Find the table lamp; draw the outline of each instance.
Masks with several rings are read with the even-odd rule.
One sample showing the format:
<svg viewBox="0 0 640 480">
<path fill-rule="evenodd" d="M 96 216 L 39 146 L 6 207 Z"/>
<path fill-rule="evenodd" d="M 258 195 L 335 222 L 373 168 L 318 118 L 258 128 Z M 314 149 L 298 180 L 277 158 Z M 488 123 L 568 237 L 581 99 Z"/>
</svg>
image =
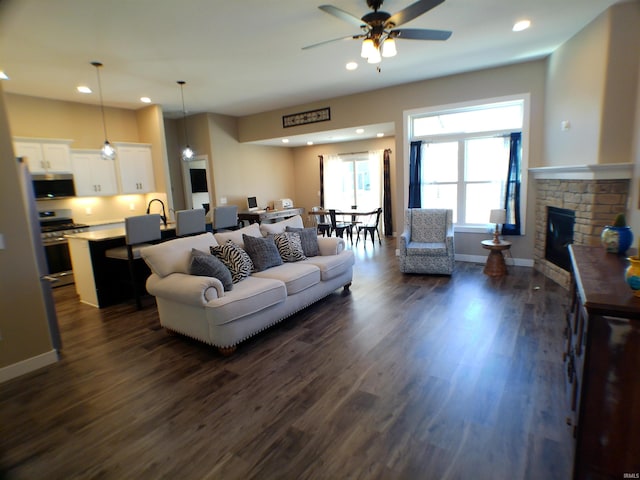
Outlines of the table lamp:
<svg viewBox="0 0 640 480">
<path fill-rule="evenodd" d="M 490 212 L 490 217 L 489 222 L 495 224 L 495 229 L 493 239 L 493 244 L 500 244 L 499 233 L 499 225 L 504 224 L 506 220 L 506 209 L 492 209 Z"/>
</svg>

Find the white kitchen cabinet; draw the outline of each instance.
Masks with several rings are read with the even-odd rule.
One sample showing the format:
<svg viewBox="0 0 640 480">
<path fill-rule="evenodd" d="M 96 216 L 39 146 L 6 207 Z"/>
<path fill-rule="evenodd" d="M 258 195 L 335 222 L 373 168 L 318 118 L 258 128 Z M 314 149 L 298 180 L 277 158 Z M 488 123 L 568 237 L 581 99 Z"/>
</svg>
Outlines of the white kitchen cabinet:
<svg viewBox="0 0 640 480">
<path fill-rule="evenodd" d="M 75 186 L 77 196 L 109 196 L 118 194 L 118 187 L 116 175 L 116 169 L 114 161 L 103 159 L 99 150 L 72 150 L 71 157 Z"/>
<path fill-rule="evenodd" d="M 25 158 L 31 173 L 68 173 L 72 172 L 70 150 L 70 146 L 73 140 L 57 139 L 43 139 L 25 138 L 15 137 L 14 142 L 15 156 Z"/>
<path fill-rule="evenodd" d="M 151 146 L 144 144 L 134 144 L 114 143 L 117 150 L 116 164 L 121 194 L 141 194 L 155 191 L 155 186 L 152 157 L 151 152 Z"/>
</svg>

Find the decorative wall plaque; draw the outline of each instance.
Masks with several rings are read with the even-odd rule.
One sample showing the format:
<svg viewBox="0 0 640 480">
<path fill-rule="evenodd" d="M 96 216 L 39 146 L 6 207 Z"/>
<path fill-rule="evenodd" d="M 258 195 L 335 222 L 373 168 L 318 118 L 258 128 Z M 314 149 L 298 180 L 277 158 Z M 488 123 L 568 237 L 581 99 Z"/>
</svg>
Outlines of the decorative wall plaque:
<svg viewBox="0 0 640 480">
<path fill-rule="evenodd" d="M 321 109 L 282 116 L 283 128 L 325 121 L 329 121 L 331 119 L 330 114 L 330 108 L 326 107 Z"/>
</svg>

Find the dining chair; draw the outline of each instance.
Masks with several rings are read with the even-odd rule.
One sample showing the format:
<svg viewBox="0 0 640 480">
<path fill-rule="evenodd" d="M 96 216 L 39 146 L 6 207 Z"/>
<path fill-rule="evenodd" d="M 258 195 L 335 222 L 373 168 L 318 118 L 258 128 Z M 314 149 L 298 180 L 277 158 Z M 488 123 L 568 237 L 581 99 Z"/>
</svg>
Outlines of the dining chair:
<svg viewBox="0 0 640 480">
<path fill-rule="evenodd" d="M 142 304 L 141 299 L 142 295 L 135 268 L 137 263 L 144 263 L 140 254 L 141 249 L 149 246 L 161 240 L 161 229 L 160 225 L 161 219 L 161 214 L 146 214 L 125 218 L 125 246 L 112 248 L 105 251 L 105 256 L 112 259 L 128 261 L 129 278 L 138 310 L 142 309 Z"/>
<path fill-rule="evenodd" d="M 352 243 L 352 232 L 353 224 L 345 222 L 338 222 L 336 218 L 338 211 L 334 209 L 329 209 L 329 214 L 331 222 L 331 233 L 335 232 L 337 237 L 344 238 L 345 232 Z"/>
<path fill-rule="evenodd" d="M 202 233 L 206 232 L 206 222 L 205 217 L 206 215 L 204 207 L 199 209 L 182 210 L 176 211 L 176 236 L 180 237 Z"/>
<path fill-rule="evenodd" d="M 324 208 L 320 206 L 313 206 L 312 209 L 313 218 L 314 217 L 316 222 L 317 232 L 323 236 L 331 236 L 331 223 L 327 223 L 326 217 L 324 213 L 320 214 L 321 213 L 313 213 L 314 212 L 323 212 Z"/>
<path fill-rule="evenodd" d="M 366 247 L 367 232 L 371 237 L 372 244 L 375 245 L 375 235 L 377 232 L 378 236 L 379 243 L 381 246 L 381 237 L 379 229 L 379 224 L 382 212 L 382 208 L 379 208 L 369 213 L 368 221 L 357 226 L 357 237 L 356 244 L 357 246 L 360 236 L 360 232 L 364 231 L 364 242 Z"/>
</svg>

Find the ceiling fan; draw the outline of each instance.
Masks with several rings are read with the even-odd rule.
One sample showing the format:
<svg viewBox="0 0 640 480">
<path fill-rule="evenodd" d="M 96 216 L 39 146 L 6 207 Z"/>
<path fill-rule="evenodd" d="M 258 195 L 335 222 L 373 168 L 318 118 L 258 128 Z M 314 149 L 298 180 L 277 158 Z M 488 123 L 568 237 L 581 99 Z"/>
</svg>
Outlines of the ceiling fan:
<svg viewBox="0 0 640 480">
<path fill-rule="evenodd" d="M 369 63 L 379 63 L 382 57 L 390 57 L 396 55 L 395 39 L 426 40 L 437 40 L 442 41 L 447 40 L 453 32 L 446 30 L 420 29 L 408 28 L 395 28 L 412 20 L 441 4 L 445 0 L 419 0 L 393 15 L 380 10 L 384 0 L 367 0 L 367 5 L 374 11 L 365 14 L 361 19 L 333 5 L 322 5 L 317 8 L 323 11 L 360 28 L 362 33 L 329 40 L 303 47 L 303 50 L 313 48 L 333 42 L 350 38 L 355 39 L 363 39 L 361 56 L 367 59 Z"/>
</svg>

